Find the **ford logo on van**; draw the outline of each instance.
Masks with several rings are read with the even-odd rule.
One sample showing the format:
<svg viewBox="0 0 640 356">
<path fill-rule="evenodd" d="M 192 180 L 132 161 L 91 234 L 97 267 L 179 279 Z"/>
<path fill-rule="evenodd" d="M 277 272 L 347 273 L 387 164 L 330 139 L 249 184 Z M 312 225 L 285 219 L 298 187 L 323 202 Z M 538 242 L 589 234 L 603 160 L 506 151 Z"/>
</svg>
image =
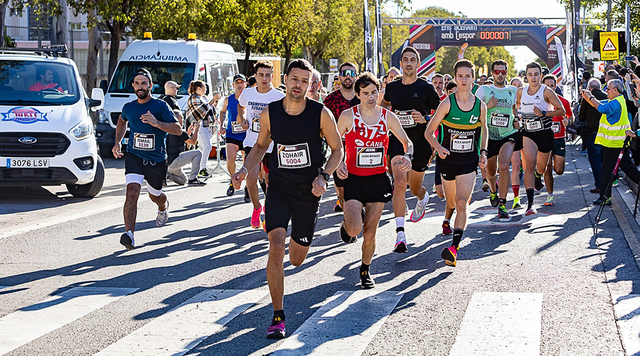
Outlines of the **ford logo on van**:
<svg viewBox="0 0 640 356">
<path fill-rule="evenodd" d="M 17 140 L 21 143 L 24 144 L 35 144 L 37 141 L 38 140 L 34 137 L 24 136 L 26 137 L 21 137 Z"/>
</svg>

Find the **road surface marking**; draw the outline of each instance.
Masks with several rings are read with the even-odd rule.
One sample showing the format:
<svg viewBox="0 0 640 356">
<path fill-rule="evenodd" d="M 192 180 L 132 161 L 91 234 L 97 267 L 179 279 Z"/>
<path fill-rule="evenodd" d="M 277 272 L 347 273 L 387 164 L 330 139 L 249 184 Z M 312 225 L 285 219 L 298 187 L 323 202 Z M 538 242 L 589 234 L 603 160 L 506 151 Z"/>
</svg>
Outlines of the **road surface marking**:
<svg viewBox="0 0 640 356">
<path fill-rule="evenodd" d="M 540 356 L 542 293 L 497 293 L 479 292 L 473 294 L 465 313 L 449 356 L 509 355 L 526 356 L 530 355 Z"/>
<path fill-rule="evenodd" d="M 622 341 L 627 355 L 637 355 L 640 351 L 640 339 L 638 336 L 640 333 L 640 294 L 632 294 L 628 295 L 612 295 L 614 304 L 614 310 Z"/>
<path fill-rule="evenodd" d="M 0 354 L 4 354 L 17 348 L 50 332 L 107 305 L 112 302 L 137 290 L 137 288 L 110 288 L 88 287 L 76 287 L 63 292 L 0 318 Z"/>
<path fill-rule="evenodd" d="M 165 314 L 157 318 L 109 346 L 95 355 L 183 355 L 196 346 L 205 339 L 219 330 L 228 322 L 262 299 L 268 294 L 268 290 L 207 290 L 191 298 Z"/>
<path fill-rule="evenodd" d="M 402 297 L 400 293 L 392 291 L 384 291 L 365 290 L 352 292 L 340 291 L 335 294 L 278 347 L 272 356 L 295 355 L 316 355 L 331 356 L 358 355 L 362 354 Z"/>
</svg>

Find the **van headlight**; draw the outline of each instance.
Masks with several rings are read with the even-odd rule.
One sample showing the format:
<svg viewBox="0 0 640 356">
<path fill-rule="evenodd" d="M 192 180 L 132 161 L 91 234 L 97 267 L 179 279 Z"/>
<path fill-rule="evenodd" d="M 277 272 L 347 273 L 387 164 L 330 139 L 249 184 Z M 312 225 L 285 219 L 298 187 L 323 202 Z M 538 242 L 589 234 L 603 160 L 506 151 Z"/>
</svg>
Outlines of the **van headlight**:
<svg viewBox="0 0 640 356">
<path fill-rule="evenodd" d="M 103 109 L 100 109 L 99 111 L 99 115 L 98 122 L 102 124 L 108 124 L 109 122 L 109 116 L 108 112 Z"/>
<path fill-rule="evenodd" d="M 84 120 L 70 130 L 70 134 L 77 140 L 81 140 L 86 138 L 93 134 L 93 123 L 89 120 Z"/>
</svg>

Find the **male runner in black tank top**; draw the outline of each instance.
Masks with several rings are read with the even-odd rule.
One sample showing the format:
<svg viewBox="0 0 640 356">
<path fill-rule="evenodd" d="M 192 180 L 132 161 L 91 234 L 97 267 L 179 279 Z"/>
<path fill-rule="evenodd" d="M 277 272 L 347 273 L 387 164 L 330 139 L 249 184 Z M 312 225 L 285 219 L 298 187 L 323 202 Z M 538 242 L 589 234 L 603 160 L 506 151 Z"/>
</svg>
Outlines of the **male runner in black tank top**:
<svg viewBox="0 0 640 356">
<path fill-rule="evenodd" d="M 312 74 L 312 66 L 305 60 L 293 60 L 288 67 L 285 76 L 287 91 L 286 98 L 270 103 L 260 116 L 260 132 L 256 143 L 245 159 L 245 165 L 231 177 L 235 188 L 238 190 L 248 171 L 260 162 L 272 141 L 275 148 L 269 159 L 270 182 L 265 205 L 265 222 L 270 244 L 267 268 L 267 279 L 274 309 L 274 317 L 267 331 L 267 338 L 285 338 L 285 317 L 283 309 L 284 287 L 284 268 L 285 242 L 288 223 L 292 221 L 291 238 L 289 244 L 290 263 L 296 266 L 301 265 L 307 255 L 314 232 L 320 198 L 326 190 L 327 181 L 343 158 L 343 149 L 334 118 L 330 111 L 321 104 L 305 98 Z M 322 141 L 323 136 L 331 150 L 331 154 L 323 170 Z"/>
</svg>

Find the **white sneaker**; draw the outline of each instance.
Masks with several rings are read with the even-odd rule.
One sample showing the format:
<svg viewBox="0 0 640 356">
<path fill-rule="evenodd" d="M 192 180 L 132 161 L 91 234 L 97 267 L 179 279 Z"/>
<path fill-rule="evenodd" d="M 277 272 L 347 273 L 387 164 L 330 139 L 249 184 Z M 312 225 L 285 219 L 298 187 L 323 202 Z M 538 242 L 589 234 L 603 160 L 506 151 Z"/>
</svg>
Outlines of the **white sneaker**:
<svg viewBox="0 0 640 356">
<path fill-rule="evenodd" d="M 406 240 L 405 233 L 404 231 L 399 231 L 397 234 L 396 242 L 393 251 L 397 253 L 406 253 L 408 249 L 407 246 Z"/>
<path fill-rule="evenodd" d="M 429 198 L 428 194 L 425 194 L 425 197 L 423 201 L 418 201 L 409 219 L 413 222 L 417 222 L 421 220 L 424 217 L 426 209 L 426 206 L 428 202 Z"/>
<path fill-rule="evenodd" d="M 168 213 L 169 203 L 167 199 L 166 205 L 166 209 L 163 211 L 158 210 L 157 215 L 156 221 L 156 225 L 157 227 L 161 227 L 165 225 L 168 220 L 169 213 L 168 215 Z"/>
<path fill-rule="evenodd" d="M 128 231 L 121 235 L 120 242 L 126 249 L 131 250 L 135 249 L 135 242 L 133 233 L 130 231 Z"/>
</svg>

